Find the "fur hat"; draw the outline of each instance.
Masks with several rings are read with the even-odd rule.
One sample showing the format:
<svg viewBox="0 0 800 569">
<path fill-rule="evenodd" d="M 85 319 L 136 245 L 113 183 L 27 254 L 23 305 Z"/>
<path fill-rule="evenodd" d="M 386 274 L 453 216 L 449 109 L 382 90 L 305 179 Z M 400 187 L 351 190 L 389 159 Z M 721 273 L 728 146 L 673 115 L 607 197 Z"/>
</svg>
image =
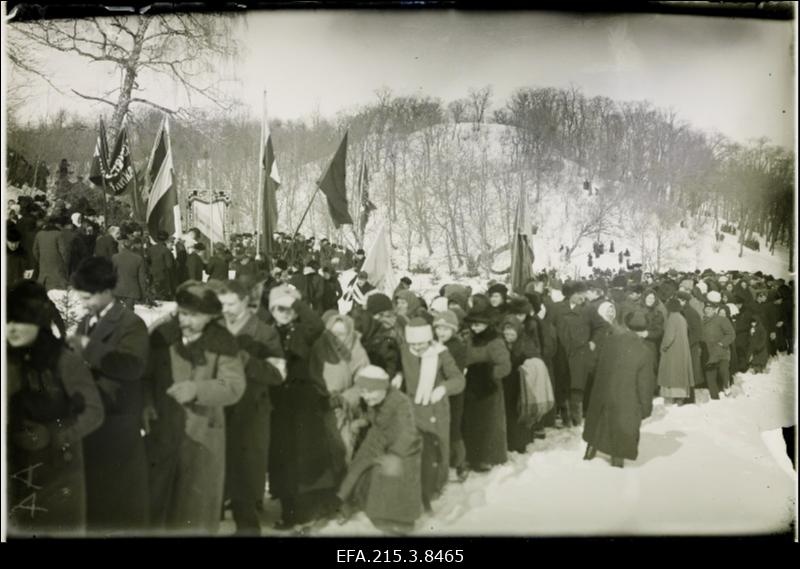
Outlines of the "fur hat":
<svg viewBox="0 0 800 569">
<path fill-rule="evenodd" d="M 703 295 L 707 294 L 709 291 L 707 283 L 703 281 L 699 281 L 696 286 L 700 291 Z"/>
<path fill-rule="evenodd" d="M 108 290 L 112 290 L 116 287 L 118 278 L 116 269 L 110 259 L 103 257 L 90 257 L 83 260 L 72 275 L 71 280 L 72 286 L 76 289 L 94 294 Z"/>
<path fill-rule="evenodd" d="M 459 328 L 459 320 L 455 312 L 449 310 L 445 310 L 440 312 L 436 312 L 434 315 L 433 327 L 442 326 L 450 327 L 457 332 Z"/>
<path fill-rule="evenodd" d="M 711 291 L 706 294 L 707 303 L 711 304 L 716 305 L 720 303 L 722 299 L 720 293 L 716 291 Z"/>
<path fill-rule="evenodd" d="M 395 308 L 388 296 L 382 293 L 378 293 L 367 296 L 366 309 L 369 314 L 374 315 L 386 311 L 391 311 Z"/>
<path fill-rule="evenodd" d="M 468 297 L 466 294 L 459 292 L 453 292 L 446 296 L 450 303 L 456 303 L 460 307 L 462 311 L 466 311 L 468 304 Z"/>
<path fill-rule="evenodd" d="M 690 292 L 684 290 L 680 290 L 676 295 L 677 298 L 681 300 L 688 301 L 692 299 L 692 296 Z"/>
<path fill-rule="evenodd" d="M 357 276 L 358 279 L 368 280 L 369 278 L 369 276 L 367 272 L 365 271 L 360 271 Z"/>
<path fill-rule="evenodd" d="M 385 370 L 375 365 L 367 365 L 359 370 L 355 376 L 354 385 L 359 388 L 369 390 L 387 390 L 390 386 L 390 380 L 389 376 Z"/>
<path fill-rule="evenodd" d="M 683 279 L 679 284 L 679 289 L 690 291 L 694 288 L 694 284 L 692 280 L 688 279 Z"/>
<path fill-rule="evenodd" d="M 424 319 L 417 317 L 411 319 L 405 329 L 405 340 L 410 344 L 428 342 L 433 341 L 433 332 L 431 326 Z"/>
<path fill-rule="evenodd" d="M 646 318 L 643 312 L 637 310 L 628 314 L 625 320 L 627 325 L 630 330 L 635 331 L 644 331 L 647 327 L 647 323 Z"/>
<path fill-rule="evenodd" d="M 528 299 L 524 298 L 516 298 L 511 300 L 509 304 L 508 310 L 510 314 L 520 314 L 529 315 L 532 311 L 532 306 Z"/>
<path fill-rule="evenodd" d="M 219 315 L 222 310 L 221 304 L 213 290 L 207 284 L 197 281 L 191 280 L 185 282 L 179 286 L 176 292 L 176 302 L 179 307 L 193 312 L 211 315 Z"/>
<path fill-rule="evenodd" d="M 487 289 L 487 296 L 491 296 L 491 295 L 496 293 L 500 294 L 507 299 L 508 289 L 504 284 L 500 283 L 496 283 L 491 286 Z"/>
<path fill-rule="evenodd" d="M 491 324 L 493 319 L 491 315 L 488 311 L 488 307 L 478 306 L 474 306 L 469 312 L 466 316 L 465 321 L 469 324 L 478 323 Z"/>
<path fill-rule="evenodd" d="M 53 309 L 45 288 L 37 282 L 30 280 L 20 280 L 7 291 L 7 304 L 6 321 L 11 322 L 34 324 L 46 329 L 50 329 L 50 314 Z"/>
<path fill-rule="evenodd" d="M 502 321 L 501 330 L 505 330 L 507 328 L 512 328 L 516 333 L 518 337 L 521 335 L 523 326 L 521 322 L 513 315 L 507 315 Z"/>
</svg>

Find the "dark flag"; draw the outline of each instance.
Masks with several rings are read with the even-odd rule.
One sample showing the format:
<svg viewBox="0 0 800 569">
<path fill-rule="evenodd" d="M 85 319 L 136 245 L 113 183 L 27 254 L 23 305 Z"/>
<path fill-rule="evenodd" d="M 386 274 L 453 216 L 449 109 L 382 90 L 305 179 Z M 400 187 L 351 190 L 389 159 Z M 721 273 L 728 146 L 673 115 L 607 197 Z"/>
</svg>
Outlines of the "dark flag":
<svg viewBox="0 0 800 569">
<path fill-rule="evenodd" d="M 108 151 L 106 131 L 102 117 L 99 122 L 99 131 L 90 171 L 89 177 L 89 181 L 95 185 L 101 187 L 104 185 L 104 176 L 108 169 Z"/>
<path fill-rule="evenodd" d="M 105 172 L 105 191 L 110 194 L 116 196 L 122 195 L 127 191 L 135 184 L 133 167 L 127 130 L 127 127 L 123 125 L 118 134 L 113 153 L 110 160 L 107 164 L 108 168 Z"/>
<path fill-rule="evenodd" d="M 336 228 L 346 224 L 354 224 L 348 209 L 346 186 L 345 187 L 346 164 L 347 140 L 347 132 L 344 137 L 325 174 L 322 179 L 318 182 L 318 186 L 325 194 L 327 198 L 330 214 Z"/>
<path fill-rule="evenodd" d="M 378 208 L 369 200 L 368 185 L 369 181 L 366 161 L 364 161 L 359 178 L 359 186 L 361 189 L 360 201 L 361 199 L 361 209 L 359 222 L 360 234 L 363 236 L 366 226 L 368 222 L 369 214 Z"/>
<path fill-rule="evenodd" d="M 534 261 L 534 255 L 528 240 L 528 236 L 519 232 L 515 234 L 515 239 L 512 251 L 511 278 L 511 287 L 513 291 L 519 294 L 524 294 L 524 290 L 525 286 L 533 274 L 532 266 Z"/>
<path fill-rule="evenodd" d="M 280 183 L 271 135 L 265 117 L 263 128 L 265 135 L 261 160 L 261 166 L 263 170 L 263 183 L 262 194 L 263 213 L 261 221 L 261 240 L 266 259 L 271 262 L 273 247 L 273 236 L 277 228 L 277 208 L 276 193 Z"/>
<path fill-rule="evenodd" d="M 147 182 L 149 190 L 142 198 L 147 204 L 147 225 L 151 236 L 155 236 L 161 229 L 171 235 L 180 232 L 180 218 L 175 211 L 178 207 L 177 191 L 175 187 L 173 165 L 169 132 L 168 118 L 165 117 L 157 135 L 147 168 Z"/>
</svg>

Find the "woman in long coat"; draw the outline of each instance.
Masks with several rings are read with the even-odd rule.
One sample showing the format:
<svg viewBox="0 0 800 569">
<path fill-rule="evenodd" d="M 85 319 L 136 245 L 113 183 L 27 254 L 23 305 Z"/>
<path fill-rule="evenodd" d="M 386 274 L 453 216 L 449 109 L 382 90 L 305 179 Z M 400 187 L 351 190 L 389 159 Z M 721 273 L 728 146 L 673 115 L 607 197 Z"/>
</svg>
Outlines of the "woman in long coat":
<svg viewBox="0 0 800 569">
<path fill-rule="evenodd" d="M 641 421 L 650 415 L 652 410 L 652 396 L 655 385 L 653 355 L 645 341 L 635 333 L 645 330 L 647 325 L 644 315 L 639 312 L 632 312 L 626 318 L 629 331 L 621 330 L 608 339 L 600 357 L 596 371 L 595 382 L 583 432 L 583 438 L 588 444 L 585 459 L 592 459 L 598 451 L 608 454 L 612 457 L 612 465 L 622 467 L 625 459 L 635 460 L 638 455 L 639 434 Z"/>
<path fill-rule="evenodd" d="M 466 321 L 470 327 L 471 334 L 467 343 L 467 366 L 463 422 L 464 439 L 468 464 L 475 471 L 487 471 L 492 465 L 504 463 L 507 459 L 505 406 L 502 379 L 510 373 L 511 367 L 510 355 L 502 339 L 493 325 L 493 317 L 485 307 L 477 310 L 473 309 L 468 315 Z"/>
<path fill-rule="evenodd" d="M 8 424 L 7 485 L 9 534 L 22 537 L 65 536 L 81 536 L 85 531 L 85 484 L 82 439 L 101 425 L 104 417 L 103 405 L 90 371 L 78 356 L 52 334 L 45 289 L 36 285 L 32 292 L 29 280 L 24 287 L 13 287 L 8 294 L 7 333 L 8 349 L 7 354 Z"/>
<path fill-rule="evenodd" d="M 325 328 L 319 316 L 301 300 L 299 292 L 288 285 L 280 285 L 271 290 L 269 296 L 270 311 L 276 322 L 287 362 L 287 380 L 271 392 L 274 405 L 269 460 L 269 481 L 270 493 L 281 501 L 282 519 L 277 525 L 278 529 L 288 529 L 299 524 L 305 524 L 333 514 L 336 508 L 335 493 L 345 473 L 345 446 L 338 431 L 329 393 L 323 380 L 310 372 L 309 362 L 313 345 Z"/>
<path fill-rule="evenodd" d="M 502 322 L 502 332 L 510 355 L 511 371 L 503 380 L 503 388 L 505 404 L 507 446 L 510 451 L 524 453 L 528 444 L 533 441 L 533 432 L 532 425 L 527 425 L 522 422 L 519 413 L 519 401 L 521 394 L 520 366 L 529 358 L 541 358 L 541 353 L 536 339 L 531 336 L 525 326 L 513 315 L 505 317 Z M 535 332 L 535 327 L 531 330 Z"/>
<path fill-rule="evenodd" d="M 376 527 L 392 533 L 404 533 L 410 531 L 422 511 L 421 461 L 422 442 L 415 420 L 412 400 L 406 395 L 390 386 L 388 373 L 376 366 L 368 366 L 360 370 L 355 382 L 368 407 L 367 418 L 370 425 L 363 442 L 359 447 L 337 494 L 343 505 L 342 509 L 345 516 L 354 510 L 363 509 L 368 517 Z"/>
<path fill-rule="evenodd" d="M 346 457 L 348 461 L 352 458 L 355 442 L 350 424 L 360 413 L 358 393 L 353 384 L 357 371 L 371 363 L 360 340 L 361 334 L 357 332 L 352 318 L 329 310 L 323 316 L 325 330 L 315 342 L 311 351 L 309 370 L 316 381 L 323 381 L 329 393 L 336 418 L 336 425 L 346 449 Z"/>
<path fill-rule="evenodd" d="M 694 377 L 689 343 L 687 322 L 681 314 L 681 305 L 677 299 L 673 298 L 667 302 L 668 317 L 666 321 L 661 347 L 661 357 L 658 370 L 658 383 L 661 395 L 665 400 L 676 399 L 689 399 L 694 382 Z"/>
<path fill-rule="evenodd" d="M 647 341 L 646 345 L 650 348 L 654 356 L 654 365 L 657 366 L 660 352 L 660 346 L 664 331 L 664 323 L 666 319 L 667 313 L 666 309 L 653 290 L 648 290 L 643 294 L 641 305 L 636 309 L 643 312 L 646 318 L 647 326 L 642 335 Z"/>
</svg>

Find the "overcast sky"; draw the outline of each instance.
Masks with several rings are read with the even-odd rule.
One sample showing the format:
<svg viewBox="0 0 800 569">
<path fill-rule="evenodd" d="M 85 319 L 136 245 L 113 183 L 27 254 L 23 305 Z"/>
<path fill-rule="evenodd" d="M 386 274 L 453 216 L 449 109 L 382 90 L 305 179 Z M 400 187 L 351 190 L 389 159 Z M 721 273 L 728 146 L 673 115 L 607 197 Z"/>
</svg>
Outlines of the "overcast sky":
<svg viewBox="0 0 800 569">
<path fill-rule="evenodd" d="M 561 14 L 511 12 L 507 13 L 330 11 L 271 11 L 251 14 L 242 18 L 236 29 L 245 51 L 238 60 L 220 66 L 219 75 L 227 80 L 228 89 L 243 99 L 256 117 L 260 115 L 262 89 L 267 89 L 270 118 L 305 118 L 317 109 L 326 117 L 376 100 L 375 91 L 385 85 L 396 94 L 416 93 L 441 98 L 446 102 L 466 95 L 469 88 L 493 85 L 495 109 L 518 87 L 579 87 L 586 95 L 605 95 L 617 100 L 650 100 L 658 106 L 673 108 L 680 117 L 700 128 L 719 131 L 739 141 L 765 136 L 784 146 L 794 146 L 794 22 L 656 15 L 580 16 Z M 100 93 L 118 81 L 115 75 L 77 59 L 53 56 L 50 60 L 52 79 L 59 84 Z M 21 116 L 31 119 L 64 108 L 95 114 L 100 106 L 52 91 L 42 82 L 32 89 Z M 178 89 L 142 78 L 150 97 L 171 107 L 181 103 Z"/>
</svg>

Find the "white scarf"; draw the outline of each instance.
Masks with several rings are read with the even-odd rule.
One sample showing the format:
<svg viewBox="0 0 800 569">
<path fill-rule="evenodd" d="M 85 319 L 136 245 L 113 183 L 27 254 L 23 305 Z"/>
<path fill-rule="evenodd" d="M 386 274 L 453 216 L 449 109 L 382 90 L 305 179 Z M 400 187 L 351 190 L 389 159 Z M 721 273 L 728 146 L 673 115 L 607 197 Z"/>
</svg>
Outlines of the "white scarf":
<svg viewBox="0 0 800 569">
<path fill-rule="evenodd" d="M 438 355 L 448 349 L 441 344 L 432 344 L 421 356 L 419 381 L 415 396 L 415 404 L 425 406 L 429 405 L 431 402 L 432 393 L 435 388 L 435 384 L 438 368 Z"/>
</svg>

